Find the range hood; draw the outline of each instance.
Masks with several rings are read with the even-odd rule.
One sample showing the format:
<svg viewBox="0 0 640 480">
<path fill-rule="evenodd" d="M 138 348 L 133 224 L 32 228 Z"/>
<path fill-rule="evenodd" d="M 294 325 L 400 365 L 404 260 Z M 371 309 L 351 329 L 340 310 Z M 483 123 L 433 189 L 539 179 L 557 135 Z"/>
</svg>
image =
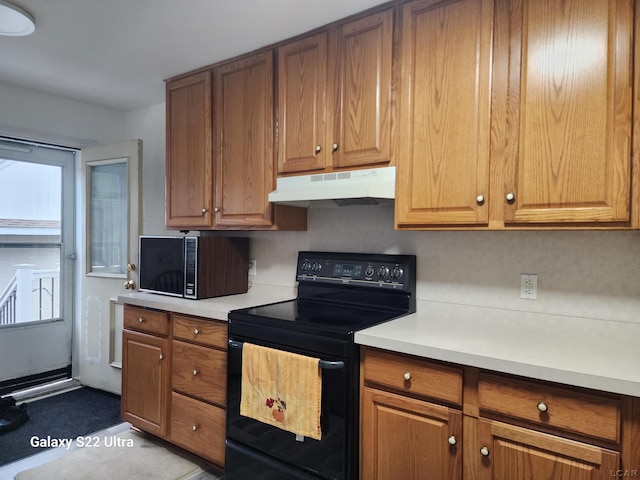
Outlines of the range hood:
<svg viewBox="0 0 640 480">
<path fill-rule="evenodd" d="M 391 203 L 395 197 L 395 167 L 381 167 L 369 169 L 346 171 L 277 178 L 276 190 L 267 195 L 269 202 L 302 207 L 320 207 L 354 205 L 373 205 Z"/>
</svg>

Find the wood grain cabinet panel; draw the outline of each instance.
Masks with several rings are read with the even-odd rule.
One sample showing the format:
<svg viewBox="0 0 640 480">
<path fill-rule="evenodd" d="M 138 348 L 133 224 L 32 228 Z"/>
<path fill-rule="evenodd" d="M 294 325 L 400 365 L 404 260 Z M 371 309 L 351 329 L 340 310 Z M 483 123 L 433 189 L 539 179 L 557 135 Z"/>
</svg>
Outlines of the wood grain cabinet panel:
<svg viewBox="0 0 640 480">
<path fill-rule="evenodd" d="M 204 403 L 172 391 L 171 406 L 171 440 L 186 449 L 210 460 L 219 465 L 224 465 L 226 426 L 226 411 L 222 408 Z"/>
<path fill-rule="evenodd" d="M 168 314 L 166 312 L 127 305 L 124 311 L 123 327 L 126 329 L 137 330 L 148 333 L 163 336 L 168 336 L 170 329 L 170 323 Z"/>
<path fill-rule="evenodd" d="M 183 340 L 196 343 L 207 346 L 215 347 L 223 350 L 227 350 L 227 335 L 228 323 L 222 321 L 204 320 L 197 317 L 193 317 L 179 314 L 172 314 L 173 336 L 174 339 Z"/>
<path fill-rule="evenodd" d="M 221 406 L 226 406 L 226 367 L 227 363 L 226 352 L 205 347 L 174 340 L 172 345 L 173 349 L 172 388 L 175 390 Z"/>
<path fill-rule="evenodd" d="M 392 160 L 392 137 L 393 133 L 392 114 L 393 10 L 388 9 L 353 21 L 327 31 L 286 44 L 278 48 L 278 108 L 279 118 L 278 141 L 278 174 L 329 171 L 336 169 L 389 164 Z"/>
<path fill-rule="evenodd" d="M 121 407 L 121 414 L 123 419 L 148 432 L 163 437 L 167 435 L 168 418 L 170 365 L 170 351 L 168 339 L 143 333 L 130 331 L 125 329 L 123 333 L 123 365 Z"/>
<path fill-rule="evenodd" d="M 496 0 L 495 118 L 493 122 L 495 165 L 498 170 L 504 165 L 504 176 L 497 179 L 493 200 L 504 209 L 504 221 L 506 225 L 599 223 L 616 222 L 624 224 L 630 220 L 631 170 L 633 22 L 633 2 L 629 0 L 566 0 L 560 1 Z"/>
<path fill-rule="evenodd" d="M 361 468 L 361 480 L 447 480 L 462 479 L 462 457 L 461 453 L 462 427 L 462 413 L 446 407 L 386 392 L 365 387 L 363 392 Z"/>
<path fill-rule="evenodd" d="M 610 450 L 503 423 L 480 419 L 479 424 L 480 450 L 475 454 L 482 458 L 480 471 L 470 474 L 469 478 L 481 480 L 505 480 L 522 479 L 536 480 L 540 479 L 551 480 L 599 480 L 613 477 L 612 473 L 618 471 L 620 463 L 620 453 Z"/>
<path fill-rule="evenodd" d="M 621 401 L 619 397 L 580 392 L 572 389 L 516 380 L 495 375 L 482 374 L 478 386 L 478 398 L 481 411 L 489 411 L 541 425 L 618 443 L 620 439 L 621 413 Z"/>
<path fill-rule="evenodd" d="M 167 144 L 166 171 L 166 225 L 170 228 L 210 228 L 213 223 L 213 161 L 212 72 L 205 71 L 166 83 L 166 140 Z"/>
<path fill-rule="evenodd" d="M 401 48 L 401 102 L 400 106 L 401 144 L 397 162 L 396 223 L 399 228 L 423 225 L 486 225 L 488 221 L 490 93 L 493 0 L 464 0 L 449 2 L 437 2 L 429 0 L 410 2 L 404 5 Z"/>
</svg>

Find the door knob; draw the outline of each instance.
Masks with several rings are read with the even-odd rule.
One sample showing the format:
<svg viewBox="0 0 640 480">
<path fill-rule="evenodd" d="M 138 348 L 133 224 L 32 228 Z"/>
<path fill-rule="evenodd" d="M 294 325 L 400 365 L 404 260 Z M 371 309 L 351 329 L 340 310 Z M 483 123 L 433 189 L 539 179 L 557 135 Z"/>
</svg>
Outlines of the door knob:
<svg viewBox="0 0 640 480">
<path fill-rule="evenodd" d="M 130 289 L 134 290 L 136 288 L 136 284 L 134 280 L 129 280 L 123 284 L 125 289 Z"/>
<path fill-rule="evenodd" d="M 128 263 L 127 266 L 127 270 L 130 271 L 135 271 L 136 269 L 136 265 L 133 263 Z"/>
</svg>

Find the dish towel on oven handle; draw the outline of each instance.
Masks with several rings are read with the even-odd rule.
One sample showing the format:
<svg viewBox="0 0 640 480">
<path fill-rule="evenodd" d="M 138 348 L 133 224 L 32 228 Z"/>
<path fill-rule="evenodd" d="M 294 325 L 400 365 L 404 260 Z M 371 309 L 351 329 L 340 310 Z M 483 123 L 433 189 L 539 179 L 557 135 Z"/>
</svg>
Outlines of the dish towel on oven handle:
<svg viewBox="0 0 640 480">
<path fill-rule="evenodd" d="M 320 440 L 322 436 L 320 422 L 322 380 L 319 359 L 244 342 L 242 354 L 242 374 L 240 414 L 277 427 L 295 434 Z"/>
</svg>

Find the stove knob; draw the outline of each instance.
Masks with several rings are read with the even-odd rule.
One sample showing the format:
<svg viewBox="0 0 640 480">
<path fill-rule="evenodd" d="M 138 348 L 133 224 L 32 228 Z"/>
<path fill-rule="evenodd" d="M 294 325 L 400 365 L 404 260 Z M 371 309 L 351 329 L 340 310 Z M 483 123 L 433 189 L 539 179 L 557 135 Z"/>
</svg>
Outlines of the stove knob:
<svg viewBox="0 0 640 480">
<path fill-rule="evenodd" d="M 385 266 L 381 266 L 380 268 L 379 266 L 378 273 L 379 277 L 384 279 L 385 278 L 389 275 L 389 268 Z"/>
<path fill-rule="evenodd" d="M 365 277 L 371 278 L 374 274 L 374 270 L 372 266 L 368 266 L 365 271 Z"/>
<path fill-rule="evenodd" d="M 396 279 L 396 280 L 401 278 L 403 275 L 403 269 L 397 266 L 395 267 L 394 267 L 391 273 L 392 278 Z"/>
<path fill-rule="evenodd" d="M 307 261 L 306 260 L 302 263 L 301 268 L 302 272 L 305 273 L 309 272 L 311 268 L 311 264 Z"/>
<path fill-rule="evenodd" d="M 320 263 L 316 262 L 317 263 L 314 263 L 312 268 L 314 273 L 317 274 L 321 271 L 321 267 L 322 268 Z"/>
</svg>

